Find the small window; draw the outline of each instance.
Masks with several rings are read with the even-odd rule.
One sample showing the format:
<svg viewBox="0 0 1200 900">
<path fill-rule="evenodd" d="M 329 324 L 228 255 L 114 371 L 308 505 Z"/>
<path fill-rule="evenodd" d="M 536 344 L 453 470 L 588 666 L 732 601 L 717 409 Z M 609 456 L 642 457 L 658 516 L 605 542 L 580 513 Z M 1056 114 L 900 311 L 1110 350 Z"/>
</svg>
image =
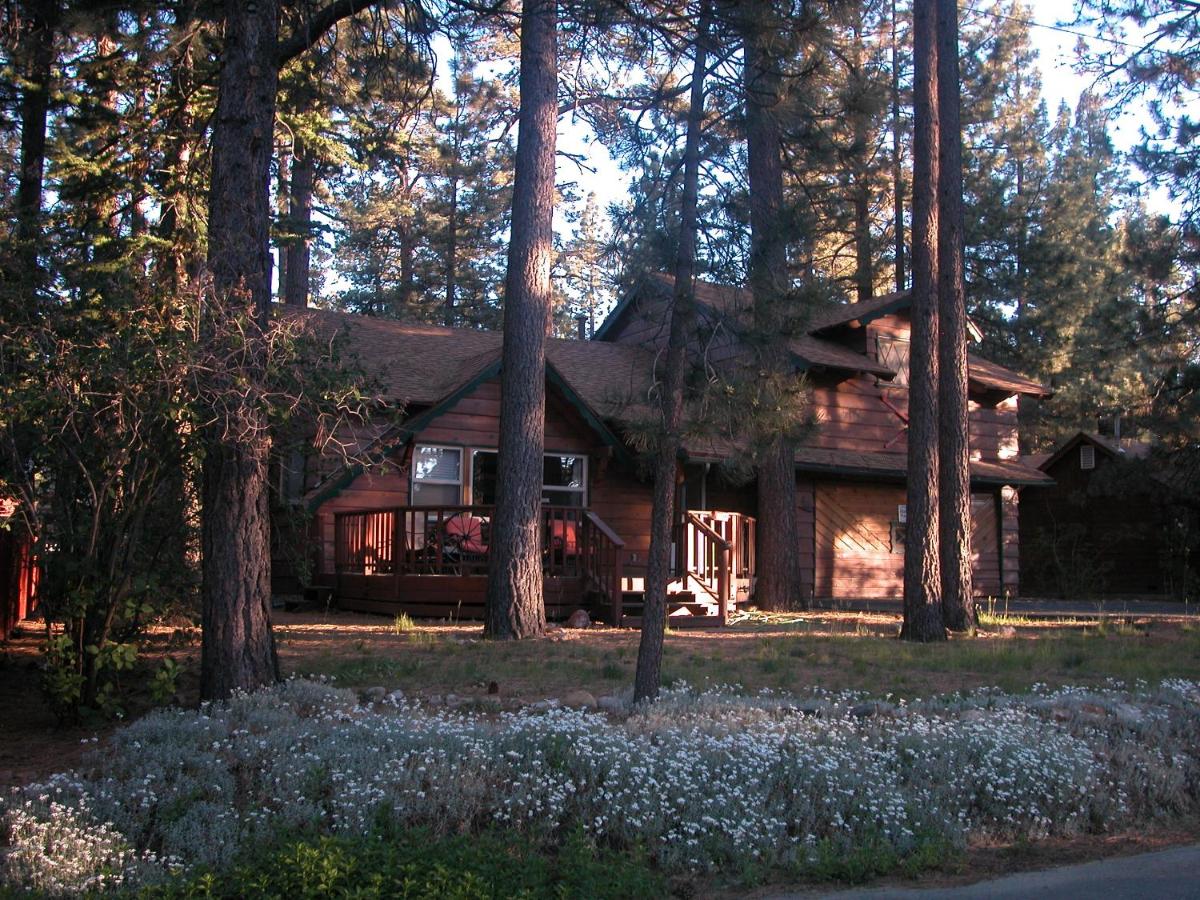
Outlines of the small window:
<svg viewBox="0 0 1200 900">
<path fill-rule="evenodd" d="M 462 449 L 428 446 L 418 446 L 413 454 L 412 473 L 412 504 L 417 505 L 447 506 L 462 504 Z"/>
<path fill-rule="evenodd" d="M 1095 446 L 1088 444 L 1080 446 L 1080 468 L 1083 470 L 1093 470 L 1095 467 Z"/>
<path fill-rule="evenodd" d="M 544 461 L 542 502 L 551 505 L 585 507 L 586 471 L 586 461 L 584 457 L 576 456 L 560 456 L 547 454 Z"/>
<path fill-rule="evenodd" d="M 876 355 L 876 361 L 896 372 L 895 377 L 890 382 L 882 379 L 877 379 L 878 384 L 895 387 L 907 387 L 909 383 L 910 355 L 910 342 L 885 335 L 876 335 L 875 339 Z"/>
</svg>

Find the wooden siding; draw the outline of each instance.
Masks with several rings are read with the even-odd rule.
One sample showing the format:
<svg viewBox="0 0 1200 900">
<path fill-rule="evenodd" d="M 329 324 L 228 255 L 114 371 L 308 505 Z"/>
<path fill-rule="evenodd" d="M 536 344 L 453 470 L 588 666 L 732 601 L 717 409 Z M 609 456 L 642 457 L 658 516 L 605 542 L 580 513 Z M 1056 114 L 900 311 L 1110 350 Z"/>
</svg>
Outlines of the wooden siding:
<svg viewBox="0 0 1200 900">
<path fill-rule="evenodd" d="M 901 598 L 903 593 L 903 545 L 893 545 L 893 525 L 898 519 L 898 506 L 906 502 L 905 489 L 901 486 L 846 482 L 815 485 L 815 588 L 817 598 Z M 999 536 L 995 493 L 972 494 L 972 565 L 975 596 L 985 596 L 997 594 L 1001 584 Z"/>
<path fill-rule="evenodd" d="M 824 598 L 894 598 L 902 595 L 904 554 L 892 551 L 891 524 L 896 518 L 898 505 L 905 502 L 904 487 L 862 483 L 821 483 L 815 487 L 815 595 Z"/>
</svg>

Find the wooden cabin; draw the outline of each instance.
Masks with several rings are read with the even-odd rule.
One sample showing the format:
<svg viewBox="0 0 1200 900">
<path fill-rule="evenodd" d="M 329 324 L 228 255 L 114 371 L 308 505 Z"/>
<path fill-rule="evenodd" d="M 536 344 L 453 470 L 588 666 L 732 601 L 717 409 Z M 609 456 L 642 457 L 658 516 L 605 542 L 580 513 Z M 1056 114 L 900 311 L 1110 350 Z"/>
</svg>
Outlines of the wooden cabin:
<svg viewBox="0 0 1200 900">
<path fill-rule="evenodd" d="M 302 311 L 323 334 L 344 329 L 349 347 L 404 413 L 401 422 L 356 437 L 375 449 L 376 465 L 333 469 L 310 465 L 295 480 L 294 496 L 311 510 L 312 579 L 347 609 L 448 618 L 481 618 L 498 441 L 500 334 L 308 310 Z M 543 539 L 547 614 L 556 618 L 582 606 L 616 624 L 637 624 L 649 545 L 651 484 L 638 470 L 630 442 L 638 421 L 653 413 L 647 401 L 666 330 L 662 320 L 671 281 L 663 276 L 649 279 L 620 302 L 591 341 L 551 339 L 547 349 Z M 808 378 L 817 425 L 796 458 L 800 527 L 797 539 L 808 597 L 840 598 L 900 597 L 903 561 L 907 390 L 907 294 L 832 309 L 814 321 L 792 347 L 796 372 Z M 732 448 L 714 439 L 687 444 L 680 460 L 671 611 L 674 624 L 717 624 L 752 596 L 755 570 L 756 485 L 726 481 L 720 465 Z M 986 595 L 1017 589 L 1017 489 L 1050 480 L 1017 460 L 1016 396 L 1046 393 L 1043 387 L 1003 368 L 971 358 L 972 481 L 977 589 Z M 702 283 L 700 292 L 706 358 L 735 366 L 742 351 L 740 292 Z"/>
<path fill-rule="evenodd" d="M 1195 554 L 1191 551 L 1200 527 L 1196 510 L 1180 506 L 1169 470 L 1152 460 L 1147 443 L 1080 430 L 1051 452 L 1026 459 L 1054 480 L 1052 484 L 1032 488 L 1024 495 L 1019 533 L 1023 548 L 1021 573 L 1024 592 L 1032 597 L 1182 597 L 1197 578 Z"/>
</svg>

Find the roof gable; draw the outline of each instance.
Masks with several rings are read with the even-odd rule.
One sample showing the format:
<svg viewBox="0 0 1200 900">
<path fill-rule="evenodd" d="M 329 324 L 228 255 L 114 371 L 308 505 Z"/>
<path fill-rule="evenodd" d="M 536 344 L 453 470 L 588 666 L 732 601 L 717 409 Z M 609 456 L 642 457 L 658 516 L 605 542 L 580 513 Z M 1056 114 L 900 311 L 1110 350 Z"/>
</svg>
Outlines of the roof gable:
<svg viewBox="0 0 1200 900">
<path fill-rule="evenodd" d="M 474 373 L 425 410 L 400 423 L 377 440 L 375 445 L 368 453 L 371 463 L 380 463 L 395 455 L 440 417 L 452 410 L 485 382 L 498 377 L 501 371 L 501 361 L 497 353 L 476 366 Z M 546 384 L 558 393 L 580 416 L 587 425 L 616 456 L 626 462 L 630 461 L 629 451 L 624 444 L 549 359 L 546 364 Z M 331 475 L 309 493 L 308 510 L 312 513 L 322 504 L 337 496 L 366 471 L 368 463 L 359 462 L 346 466 Z"/>
</svg>

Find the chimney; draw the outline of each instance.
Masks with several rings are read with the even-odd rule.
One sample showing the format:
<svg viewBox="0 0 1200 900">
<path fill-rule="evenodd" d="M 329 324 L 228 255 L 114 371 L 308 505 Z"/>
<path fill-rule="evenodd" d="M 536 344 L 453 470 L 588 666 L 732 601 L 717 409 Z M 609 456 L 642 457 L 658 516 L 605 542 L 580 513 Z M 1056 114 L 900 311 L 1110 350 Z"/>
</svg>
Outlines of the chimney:
<svg viewBox="0 0 1200 900">
<path fill-rule="evenodd" d="M 577 324 L 577 336 L 579 340 L 588 340 L 587 317 L 588 316 L 581 314 L 574 316 Z"/>
</svg>

